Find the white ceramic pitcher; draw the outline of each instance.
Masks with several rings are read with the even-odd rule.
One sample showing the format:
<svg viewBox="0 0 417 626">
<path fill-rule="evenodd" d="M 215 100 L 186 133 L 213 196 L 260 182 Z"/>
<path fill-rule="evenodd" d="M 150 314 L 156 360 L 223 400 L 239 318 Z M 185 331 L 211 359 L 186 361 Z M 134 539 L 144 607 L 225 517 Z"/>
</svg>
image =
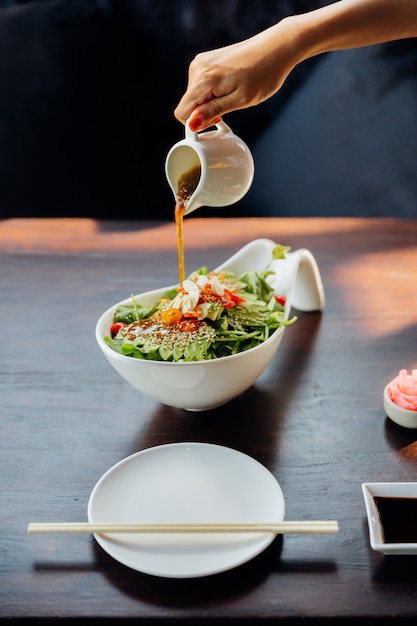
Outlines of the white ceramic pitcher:
<svg viewBox="0 0 417 626">
<path fill-rule="evenodd" d="M 191 131 L 187 121 L 185 128 L 185 138 L 171 148 L 166 158 L 165 169 L 166 176 L 174 195 L 176 202 L 178 198 L 178 184 L 181 178 L 187 173 L 198 167 L 201 169 L 198 183 L 186 203 L 185 216 L 201 206 L 214 207 L 227 206 L 236 203 L 246 194 L 252 183 L 254 174 L 254 164 L 252 154 L 244 141 L 234 134 L 229 126 L 223 121 L 216 124 L 214 129 L 198 132 Z"/>
</svg>

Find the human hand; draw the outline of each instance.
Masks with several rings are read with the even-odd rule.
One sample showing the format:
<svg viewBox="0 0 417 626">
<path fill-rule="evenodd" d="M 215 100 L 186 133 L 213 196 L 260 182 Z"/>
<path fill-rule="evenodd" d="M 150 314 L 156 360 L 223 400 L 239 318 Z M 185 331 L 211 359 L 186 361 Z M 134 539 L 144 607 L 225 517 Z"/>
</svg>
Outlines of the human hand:
<svg viewBox="0 0 417 626">
<path fill-rule="evenodd" d="M 378 43 L 417 36 L 417 3 L 406 0 L 339 0 L 321 8 L 302 14 L 286 17 L 275 25 L 244 41 L 197 55 L 190 64 L 188 86 L 174 113 L 178 120 L 184 123 L 188 118 L 191 131 L 202 130 L 218 122 L 223 115 L 229 112 L 250 107 L 263 102 L 277 92 L 291 71 L 299 62 L 321 53 L 370 45 Z"/>
<path fill-rule="evenodd" d="M 190 129 L 194 132 L 204 129 L 219 122 L 222 116 L 229 112 L 257 105 L 272 96 L 281 86 L 295 63 L 291 61 L 292 55 L 285 32 L 279 24 L 247 40 L 221 48 L 198 54 L 190 64 L 187 90 L 174 111 L 175 118 L 184 123 L 188 118 Z M 281 35 L 277 30 L 282 30 Z"/>
</svg>

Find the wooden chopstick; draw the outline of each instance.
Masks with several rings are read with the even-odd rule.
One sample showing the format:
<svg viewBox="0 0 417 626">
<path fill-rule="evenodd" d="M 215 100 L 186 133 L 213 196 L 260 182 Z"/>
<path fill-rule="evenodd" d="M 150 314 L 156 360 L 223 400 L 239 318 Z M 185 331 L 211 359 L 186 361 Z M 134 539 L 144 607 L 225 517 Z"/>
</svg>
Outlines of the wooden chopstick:
<svg viewBox="0 0 417 626">
<path fill-rule="evenodd" d="M 46 523 L 29 523 L 28 528 L 28 534 L 61 533 L 95 533 L 99 534 L 116 533 L 260 533 L 264 532 L 276 534 L 333 534 L 338 532 L 338 522 L 330 520 L 322 521 L 285 521 L 277 523 L 225 523 L 155 524 L 151 523 L 141 524 L 94 523 L 82 522 Z"/>
</svg>

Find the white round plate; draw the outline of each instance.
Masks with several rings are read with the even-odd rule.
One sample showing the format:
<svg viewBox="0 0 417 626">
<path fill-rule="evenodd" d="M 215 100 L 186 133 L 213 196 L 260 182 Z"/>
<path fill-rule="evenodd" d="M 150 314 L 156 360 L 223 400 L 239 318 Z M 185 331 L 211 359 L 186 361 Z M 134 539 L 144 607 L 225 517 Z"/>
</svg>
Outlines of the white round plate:
<svg viewBox="0 0 417 626">
<path fill-rule="evenodd" d="M 122 460 L 106 472 L 93 488 L 88 505 L 88 518 L 91 523 L 188 523 L 279 522 L 284 519 L 285 503 L 281 488 L 271 473 L 261 464 L 247 455 L 232 449 L 214 444 L 185 442 L 168 444 L 146 449 Z M 156 576 L 174 578 L 199 577 L 218 573 L 243 564 L 263 551 L 275 539 L 272 533 L 232 533 L 120 534 L 95 534 L 96 540 L 109 555 L 132 569 Z"/>
</svg>

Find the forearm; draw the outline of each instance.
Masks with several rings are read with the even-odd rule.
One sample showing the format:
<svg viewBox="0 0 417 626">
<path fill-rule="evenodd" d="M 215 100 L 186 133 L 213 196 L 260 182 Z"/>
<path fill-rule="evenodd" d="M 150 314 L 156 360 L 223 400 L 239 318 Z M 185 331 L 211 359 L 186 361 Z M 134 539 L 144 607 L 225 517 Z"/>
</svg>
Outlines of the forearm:
<svg viewBox="0 0 417 626">
<path fill-rule="evenodd" d="M 330 5 L 311 12 L 286 18 L 281 25 L 290 30 L 294 39 L 294 50 L 298 50 L 296 63 L 325 52 L 360 47 L 417 36 L 417 0 L 341 0 Z"/>
<path fill-rule="evenodd" d="M 327 6 L 302 14 L 286 17 L 275 25 L 244 41 L 222 48 L 197 55 L 190 66 L 188 87 L 175 112 L 176 117 L 183 122 L 191 115 L 193 131 L 205 128 L 227 112 L 256 105 L 266 100 L 279 90 L 289 74 L 300 62 L 326 52 L 360 47 L 417 36 L 417 0 L 340 0 Z"/>
</svg>

